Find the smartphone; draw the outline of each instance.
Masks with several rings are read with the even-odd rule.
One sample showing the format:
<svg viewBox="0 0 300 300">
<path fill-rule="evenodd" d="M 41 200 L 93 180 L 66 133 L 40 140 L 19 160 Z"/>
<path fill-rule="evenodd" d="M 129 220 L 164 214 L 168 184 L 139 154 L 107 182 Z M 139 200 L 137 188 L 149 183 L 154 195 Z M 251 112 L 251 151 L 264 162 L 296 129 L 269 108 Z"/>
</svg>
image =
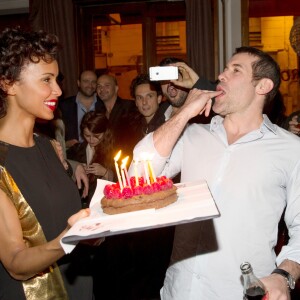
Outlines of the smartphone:
<svg viewBox="0 0 300 300">
<path fill-rule="evenodd" d="M 150 80 L 153 81 L 173 80 L 177 80 L 178 78 L 178 67 L 174 66 L 158 66 L 154 67 L 150 67 L 149 70 Z"/>
</svg>

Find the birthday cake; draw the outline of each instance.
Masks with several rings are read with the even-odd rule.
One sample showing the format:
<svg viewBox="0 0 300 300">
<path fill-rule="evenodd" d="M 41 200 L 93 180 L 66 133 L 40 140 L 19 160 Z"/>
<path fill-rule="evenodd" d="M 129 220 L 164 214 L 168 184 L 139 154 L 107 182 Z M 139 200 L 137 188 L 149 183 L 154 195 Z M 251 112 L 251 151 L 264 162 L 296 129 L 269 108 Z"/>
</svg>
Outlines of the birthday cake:
<svg viewBox="0 0 300 300">
<path fill-rule="evenodd" d="M 149 183 L 146 182 L 142 176 L 137 178 L 133 177 L 130 178 L 130 185 L 120 188 L 119 183 L 111 184 L 106 185 L 104 189 L 104 196 L 101 200 L 101 205 L 104 213 L 112 215 L 112 214 L 116 214 L 152 208 L 158 209 L 166 206 L 176 201 L 177 200 L 176 187 L 170 179 L 164 176 L 156 178 L 155 182 Z"/>
</svg>

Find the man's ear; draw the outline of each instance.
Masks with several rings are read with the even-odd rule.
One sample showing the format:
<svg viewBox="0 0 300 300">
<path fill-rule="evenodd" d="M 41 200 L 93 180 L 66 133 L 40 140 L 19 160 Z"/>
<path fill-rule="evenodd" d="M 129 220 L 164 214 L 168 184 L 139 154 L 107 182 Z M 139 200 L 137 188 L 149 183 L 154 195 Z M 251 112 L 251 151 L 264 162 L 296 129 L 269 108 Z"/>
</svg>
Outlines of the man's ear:
<svg viewBox="0 0 300 300">
<path fill-rule="evenodd" d="M 264 78 L 260 80 L 256 87 L 256 92 L 260 95 L 265 95 L 267 94 L 273 89 L 274 85 L 273 81 L 272 80 L 267 78 Z"/>
</svg>

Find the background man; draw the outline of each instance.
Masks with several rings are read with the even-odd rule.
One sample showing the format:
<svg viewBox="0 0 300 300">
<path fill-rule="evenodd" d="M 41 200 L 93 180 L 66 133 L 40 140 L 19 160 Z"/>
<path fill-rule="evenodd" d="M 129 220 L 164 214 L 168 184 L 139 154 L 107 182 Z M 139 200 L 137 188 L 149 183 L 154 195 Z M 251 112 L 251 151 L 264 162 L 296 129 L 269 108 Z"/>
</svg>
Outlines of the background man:
<svg viewBox="0 0 300 300">
<path fill-rule="evenodd" d="M 168 108 L 165 113 L 166 120 L 168 120 L 185 102 L 189 92 L 194 86 L 186 87 L 178 84 L 181 80 L 182 82 L 183 78 L 181 73 L 179 69 L 179 77 L 178 81 L 161 81 L 161 87 L 163 95 L 170 104 Z M 215 90 L 216 84 L 211 82 L 204 78 L 200 78 L 194 71 L 194 77 L 195 75 L 194 81 L 195 87 L 205 90 Z M 177 63 L 182 63 L 187 64 L 183 60 L 175 57 L 167 57 L 162 60 L 159 65 L 162 66 L 166 66 L 173 65 Z M 199 115 L 188 122 L 191 123 L 209 123 L 211 116 L 207 117 L 202 115 Z"/>
<path fill-rule="evenodd" d="M 141 139 L 142 137 L 158 128 L 159 126 L 165 122 L 165 118 L 164 114 L 166 109 L 169 107 L 169 103 L 166 101 L 162 102 L 162 93 L 160 83 L 157 81 L 150 81 L 149 74 L 139 74 L 132 82 L 130 88 L 132 98 L 135 99 L 135 103 L 138 109 L 139 113 L 135 121 L 135 125 L 137 129 L 138 133 L 138 138 Z"/>
<path fill-rule="evenodd" d="M 122 156 L 126 154 L 131 154 L 135 144 L 134 133 L 134 129 L 130 126 L 131 120 L 137 112 L 134 101 L 128 100 L 123 99 L 118 96 L 118 84 L 116 78 L 111 75 L 105 74 L 98 77 L 96 90 L 98 96 L 101 100 L 104 105 L 102 110 L 106 115 L 109 120 L 110 127 L 112 130 L 114 136 L 116 153 L 112 154 L 112 160 L 118 150 L 122 149 Z"/>
<path fill-rule="evenodd" d="M 59 101 L 59 108 L 61 112 L 63 121 L 65 125 L 65 132 L 66 148 L 70 147 L 76 143 L 83 141 L 81 136 L 80 129 L 80 124 L 83 116 L 86 112 L 103 109 L 103 105 L 101 101 L 97 98 L 95 93 L 97 77 L 94 71 L 88 70 L 84 70 L 80 75 L 77 81 L 78 91 L 77 95 L 69 97 Z"/>
</svg>

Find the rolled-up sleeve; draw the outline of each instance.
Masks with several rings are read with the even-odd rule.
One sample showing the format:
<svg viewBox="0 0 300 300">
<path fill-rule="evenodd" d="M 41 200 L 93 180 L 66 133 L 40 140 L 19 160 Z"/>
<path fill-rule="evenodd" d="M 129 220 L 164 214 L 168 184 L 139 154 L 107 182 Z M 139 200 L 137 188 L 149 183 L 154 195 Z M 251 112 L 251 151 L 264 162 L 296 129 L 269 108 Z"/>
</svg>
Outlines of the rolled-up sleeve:
<svg viewBox="0 0 300 300">
<path fill-rule="evenodd" d="M 134 176 L 134 161 L 140 161 L 141 157 L 143 157 L 143 153 L 147 153 L 151 154 L 152 158 L 151 162 L 154 172 L 156 176 L 160 176 L 164 175 L 171 178 L 178 174 L 180 171 L 181 163 L 180 155 L 181 157 L 181 146 L 182 142 L 181 139 L 177 142 L 170 156 L 162 157 L 157 151 L 154 145 L 153 138 L 153 133 L 150 133 L 141 140 L 135 147 L 133 153 L 133 159 L 129 171 L 130 176 Z M 143 176 L 144 174 L 144 169 L 143 164 L 141 161 L 137 166 L 138 173 Z"/>
</svg>

